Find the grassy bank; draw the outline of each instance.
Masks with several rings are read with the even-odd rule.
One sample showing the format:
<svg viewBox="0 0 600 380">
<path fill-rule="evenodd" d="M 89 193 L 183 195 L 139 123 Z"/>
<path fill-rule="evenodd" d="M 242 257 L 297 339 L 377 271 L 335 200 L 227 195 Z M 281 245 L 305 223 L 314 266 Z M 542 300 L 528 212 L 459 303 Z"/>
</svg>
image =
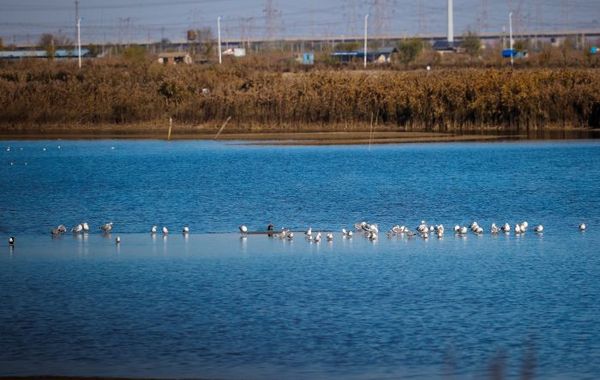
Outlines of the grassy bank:
<svg viewBox="0 0 600 380">
<path fill-rule="evenodd" d="M 233 67 L 226 68 L 194 66 L 127 65 L 89 64 L 80 71 L 73 65 L 45 63 L 22 63 L 0 66 L 0 128 L 4 134 L 52 131 L 127 134 L 148 133 L 164 129 L 169 117 L 173 117 L 179 134 L 187 129 L 196 134 L 213 134 L 230 117 L 225 130 L 230 133 L 366 131 L 373 125 L 384 131 L 460 132 L 465 131 L 522 131 L 552 128 L 600 128 L 600 69 L 462 69 L 427 72 L 421 71 L 319 71 L 292 73 L 277 73 Z"/>
</svg>

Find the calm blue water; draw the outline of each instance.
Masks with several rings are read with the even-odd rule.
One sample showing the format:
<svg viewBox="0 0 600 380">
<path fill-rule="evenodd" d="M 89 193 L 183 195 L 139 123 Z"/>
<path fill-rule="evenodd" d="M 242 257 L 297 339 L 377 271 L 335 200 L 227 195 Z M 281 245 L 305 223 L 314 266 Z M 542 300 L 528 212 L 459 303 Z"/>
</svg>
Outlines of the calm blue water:
<svg viewBox="0 0 600 380">
<path fill-rule="evenodd" d="M 531 223 L 543 223 L 552 229 L 585 221 L 597 225 L 600 220 L 600 142 L 464 144 L 441 144 L 374 147 L 370 151 L 365 147 L 290 147 L 280 148 L 235 146 L 201 142 L 104 141 L 94 142 L 49 141 L 45 142 L 1 142 L 3 147 L 11 147 L 10 152 L 0 151 L 0 176 L 3 180 L 0 196 L 0 233 L 48 233 L 52 227 L 62 223 L 70 226 L 85 220 L 96 226 L 113 220 L 117 232 L 147 232 L 152 224 L 165 225 L 178 229 L 187 223 L 193 232 L 232 232 L 241 222 L 260 229 L 270 222 L 292 228 L 304 228 L 309 224 L 319 228 L 339 228 L 363 219 L 386 225 L 401 223 L 415 225 L 422 219 L 438 223 L 466 223 L 477 220 L 487 225 L 492 222 L 527 220 Z"/>
<path fill-rule="evenodd" d="M 105 141 L 85 142 L 59 141 L 1 143 L 0 237 L 17 236 L 16 248 L 0 248 L 0 376 L 46 374 L 88 376 L 344 379 L 449 378 L 484 378 L 500 374 L 515 377 L 532 373 L 534 378 L 591 379 L 600 377 L 600 239 L 595 232 L 600 221 L 600 142 L 588 142 L 414 145 L 373 147 L 253 147 L 200 142 Z M 421 219 L 450 226 L 477 220 L 483 225 L 524 220 L 545 225 L 545 235 L 456 237 L 449 233 L 442 239 L 382 239 L 373 243 L 359 236 L 311 245 L 301 237 L 289 242 L 254 235 L 243 241 L 235 231 L 241 222 L 260 230 L 269 222 L 294 228 L 340 229 L 364 218 L 387 228 L 396 223 L 415 226 Z M 109 239 L 97 233 L 51 239 L 49 229 L 61 222 L 70 226 L 84 220 L 95 226 L 112 219 L 116 230 Z M 167 225 L 175 232 L 188 223 L 194 233 L 186 239 L 179 233 L 153 238 L 146 232 L 152 224 Z M 582 220 L 590 226 L 584 234 L 576 229 Z M 124 239 L 119 247 L 112 242 L 118 233 Z"/>
</svg>

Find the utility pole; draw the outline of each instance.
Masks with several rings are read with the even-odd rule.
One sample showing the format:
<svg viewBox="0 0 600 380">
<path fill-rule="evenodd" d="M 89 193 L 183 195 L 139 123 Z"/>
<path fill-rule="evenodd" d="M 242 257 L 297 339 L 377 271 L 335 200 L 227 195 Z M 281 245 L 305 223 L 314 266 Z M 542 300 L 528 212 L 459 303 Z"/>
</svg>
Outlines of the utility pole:
<svg viewBox="0 0 600 380">
<path fill-rule="evenodd" d="M 221 25 L 220 27 L 221 21 L 221 16 L 218 16 L 217 19 L 217 23 L 218 43 L 218 48 L 219 64 L 222 64 L 222 57 L 221 38 Z"/>
<path fill-rule="evenodd" d="M 514 66 L 514 60 L 513 41 L 513 36 L 512 19 L 513 11 L 509 12 L 509 42 L 510 50 L 511 62 L 511 66 Z"/>
<path fill-rule="evenodd" d="M 369 15 L 367 14 L 365 15 L 364 24 L 364 68 L 368 67 L 367 66 L 367 52 L 368 28 L 368 19 Z"/>
<path fill-rule="evenodd" d="M 81 19 L 79 16 L 79 0 L 75 0 L 76 16 L 77 35 L 78 53 L 78 66 L 80 70 L 82 66 L 81 47 L 81 36 L 80 29 Z"/>
</svg>

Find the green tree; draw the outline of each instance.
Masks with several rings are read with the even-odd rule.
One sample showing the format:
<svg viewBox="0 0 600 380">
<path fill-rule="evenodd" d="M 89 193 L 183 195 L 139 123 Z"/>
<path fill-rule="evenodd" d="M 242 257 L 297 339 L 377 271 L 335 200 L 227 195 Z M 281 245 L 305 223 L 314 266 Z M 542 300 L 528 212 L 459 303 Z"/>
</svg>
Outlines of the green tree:
<svg viewBox="0 0 600 380">
<path fill-rule="evenodd" d="M 101 52 L 102 51 L 100 46 L 95 44 L 89 44 L 91 45 L 87 45 L 87 49 L 88 49 L 92 57 L 97 57 Z"/>
<path fill-rule="evenodd" d="M 130 62 L 139 64 L 145 62 L 147 57 L 147 52 L 142 46 L 133 45 L 124 49 L 122 53 L 122 57 L 126 60 Z"/>
<path fill-rule="evenodd" d="M 407 66 L 416 59 L 423 49 L 423 43 L 421 39 L 415 38 L 409 38 L 411 39 L 406 39 L 399 42 L 398 47 L 400 61 Z"/>
<path fill-rule="evenodd" d="M 41 34 L 38 44 L 39 47 L 45 50 L 49 59 L 54 59 L 56 51 L 59 48 L 70 50 L 74 49 L 74 44 L 72 40 L 65 36 L 60 34 L 58 35 L 54 35 L 49 33 Z"/>
<path fill-rule="evenodd" d="M 49 59 L 54 59 L 56 51 L 55 39 L 53 35 L 49 33 L 46 33 L 41 35 L 38 44 L 38 46 L 46 51 L 46 54 Z"/>
<path fill-rule="evenodd" d="M 337 51 L 356 51 L 360 49 L 361 45 L 359 42 L 343 42 L 345 43 L 340 43 L 336 44 L 334 50 Z"/>
<path fill-rule="evenodd" d="M 481 40 L 479 36 L 474 32 L 468 31 L 463 37 L 463 41 L 462 46 L 465 50 L 471 57 L 475 57 L 479 55 L 481 51 Z"/>
<path fill-rule="evenodd" d="M 205 27 L 207 28 L 203 28 L 195 30 L 195 40 L 197 43 L 197 52 L 205 58 L 208 59 L 212 54 L 216 46 L 217 42 L 216 42 L 210 27 Z"/>
<path fill-rule="evenodd" d="M 513 48 L 518 51 L 524 51 L 528 49 L 529 44 L 527 40 L 526 40 L 520 39 L 522 40 L 516 40 L 513 45 Z"/>
</svg>

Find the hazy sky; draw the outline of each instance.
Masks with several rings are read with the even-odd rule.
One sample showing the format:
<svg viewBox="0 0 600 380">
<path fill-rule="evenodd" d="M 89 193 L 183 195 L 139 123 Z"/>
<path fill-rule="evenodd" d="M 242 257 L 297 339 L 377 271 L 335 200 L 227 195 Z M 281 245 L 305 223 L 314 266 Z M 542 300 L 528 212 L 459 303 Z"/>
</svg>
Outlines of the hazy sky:
<svg viewBox="0 0 600 380">
<path fill-rule="evenodd" d="M 370 34 L 414 35 L 419 34 L 444 34 L 446 29 L 446 0 L 366 0 L 271 0 L 272 12 L 267 12 L 269 0 L 80 0 L 83 42 L 157 41 L 164 37 L 175 41 L 184 39 L 186 29 L 210 26 L 216 31 L 216 18 L 221 15 L 223 39 L 228 39 L 302 36 L 307 37 L 327 36 L 338 37 L 362 34 L 364 14 L 369 13 Z M 508 21 L 508 9 L 515 11 L 515 28 L 518 33 L 532 33 L 536 30 L 600 29 L 600 0 L 455 0 L 455 34 L 459 35 L 468 30 L 499 33 Z M 75 38 L 75 6 L 73 0 L 0 0 L 0 35 L 7 44 L 15 41 L 19 44 L 35 43 L 43 32 L 62 33 Z"/>
</svg>

